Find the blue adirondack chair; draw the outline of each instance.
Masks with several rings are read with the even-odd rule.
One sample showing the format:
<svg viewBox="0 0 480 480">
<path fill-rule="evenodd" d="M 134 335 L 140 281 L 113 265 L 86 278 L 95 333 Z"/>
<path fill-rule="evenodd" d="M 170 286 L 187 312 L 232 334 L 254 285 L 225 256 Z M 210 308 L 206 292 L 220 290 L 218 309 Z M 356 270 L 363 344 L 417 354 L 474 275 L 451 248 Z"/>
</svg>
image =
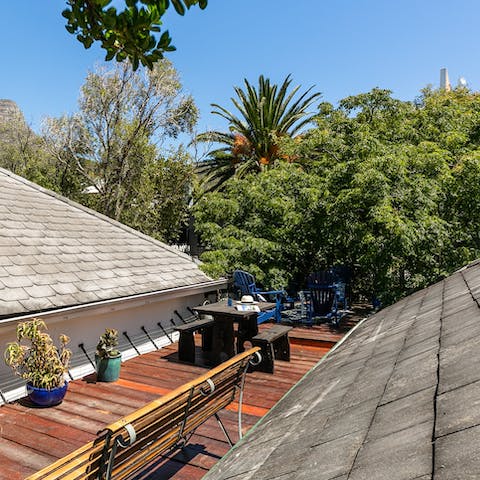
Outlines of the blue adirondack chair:
<svg viewBox="0 0 480 480">
<path fill-rule="evenodd" d="M 311 295 L 312 305 L 311 311 L 312 321 L 315 316 L 324 318 L 329 322 L 337 326 L 340 324 L 341 319 L 352 312 L 349 310 L 348 299 L 346 292 L 348 277 L 348 273 L 346 269 L 338 267 L 310 274 L 307 279 L 307 288 Z"/>
<path fill-rule="evenodd" d="M 315 316 L 324 316 L 330 312 L 333 303 L 334 289 L 334 282 L 335 280 L 333 274 L 329 271 L 320 271 L 312 273 L 307 277 L 306 286 L 311 295 L 312 305 L 312 314 Z"/>
<path fill-rule="evenodd" d="M 286 292 L 283 290 L 278 290 L 264 291 L 256 287 L 256 285 L 254 276 L 247 272 L 240 270 L 234 270 L 233 275 L 234 288 L 238 291 L 240 296 L 245 295 L 252 295 L 256 301 L 263 302 L 275 302 L 276 308 L 259 313 L 257 321 L 259 324 L 272 319 L 277 323 L 281 321 L 281 312 L 283 308 L 282 299 L 286 298 Z"/>
<path fill-rule="evenodd" d="M 338 327 L 342 318 L 351 313 L 348 307 L 348 303 L 346 293 L 346 283 L 338 281 L 333 284 L 334 293 L 332 305 L 331 310 L 327 315 L 328 320 L 335 324 Z"/>
</svg>

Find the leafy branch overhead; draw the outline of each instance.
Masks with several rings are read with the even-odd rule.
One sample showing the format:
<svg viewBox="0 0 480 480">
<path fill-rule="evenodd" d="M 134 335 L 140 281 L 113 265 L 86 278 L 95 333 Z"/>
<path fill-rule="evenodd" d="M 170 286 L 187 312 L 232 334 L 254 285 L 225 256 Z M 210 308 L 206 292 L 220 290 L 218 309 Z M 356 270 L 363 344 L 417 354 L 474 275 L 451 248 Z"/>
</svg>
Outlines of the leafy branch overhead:
<svg viewBox="0 0 480 480">
<path fill-rule="evenodd" d="M 66 28 L 69 33 L 76 34 L 78 40 L 88 49 L 95 42 L 100 42 L 102 47 L 106 52 L 106 61 L 115 58 L 118 62 L 129 58 L 135 71 L 140 64 L 151 68 L 156 61 L 163 58 L 164 53 L 174 50 L 168 30 L 161 30 L 162 18 L 171 4 L 179 15 L 184 15 L 186 10 L 197 3 L 201 9 L 205 9 L 209 0 L 125 0 L 125 7 L 122 11 L 112 6 L 113 0 L 67 0 L 68 7 L 61 13 L 67 20 Z"/>
</svg>

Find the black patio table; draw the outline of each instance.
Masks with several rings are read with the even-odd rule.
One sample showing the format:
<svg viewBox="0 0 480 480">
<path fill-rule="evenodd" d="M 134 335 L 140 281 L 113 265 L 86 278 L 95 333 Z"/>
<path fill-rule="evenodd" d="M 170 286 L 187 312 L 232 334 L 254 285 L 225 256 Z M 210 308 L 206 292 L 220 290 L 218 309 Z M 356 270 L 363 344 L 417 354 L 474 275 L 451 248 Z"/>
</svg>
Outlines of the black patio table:
<svg viewBox="0 0 480 480">
<path fill-rule="evenodd" d="M 237 310 L 235 301 L 230 307 L 225 300 L 216 303 L 195 307 L 194 310 L 199 314 L 212 316 L 214 323 L 212 328 L 211 349 L 211 359 L 214 365 L 218 364 L 245 350 L 244 344 L 258 334 L 258 326 L 257 322 L 258 312 L 254 310 Z M 275 308 L 276 304 L 268 302 L 259 302 L 254 305 L 258 306 L 260 311 L 263 311 Z M 234 323 L 238 323 L 237 336 L 237 343 L 235 352 L 235 340 Z"/>
</svg>

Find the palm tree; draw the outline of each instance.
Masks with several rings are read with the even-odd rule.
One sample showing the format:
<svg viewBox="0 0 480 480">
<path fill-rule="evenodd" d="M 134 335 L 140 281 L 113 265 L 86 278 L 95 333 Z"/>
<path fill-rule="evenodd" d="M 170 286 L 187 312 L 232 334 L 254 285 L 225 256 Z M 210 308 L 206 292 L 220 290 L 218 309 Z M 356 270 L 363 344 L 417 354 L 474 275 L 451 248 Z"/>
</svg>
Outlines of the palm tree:
<svg viewBox="0 0 480 480">
<path fill-rule="evenodd" d="M 211 104 L 215 109 L 212 113 L 219 115 L 228 121 L 230 132 L 208 131 L 197 136 L 196 141 L 218 143 L 223 146 L 209 152 L 207 160 L 200 162 L 197 168 L 208 190 L 221 188 L 222 184 L 233 175 L 241 177 L 247 173 L 261 171 L 280 159 L 278 153 L 278 138 L 285 136 L 295 137 L 308 122 L 314 117 L 306 111 L 321 93 L 310 94 L 313 86 L 294 101 L 294 97 L 301 86 L 297 86 L 289 92 L 291 81 L 289 74 L 280 87 L 271 84 L 269 79 L 259 76 L 258 90 L 245 79 L 245 91 L 239 87 L 234 87 L 238 99 L 232 98 L 232 102 L 241 115 L 237 116 L 218 104 Z"/>
</svg>

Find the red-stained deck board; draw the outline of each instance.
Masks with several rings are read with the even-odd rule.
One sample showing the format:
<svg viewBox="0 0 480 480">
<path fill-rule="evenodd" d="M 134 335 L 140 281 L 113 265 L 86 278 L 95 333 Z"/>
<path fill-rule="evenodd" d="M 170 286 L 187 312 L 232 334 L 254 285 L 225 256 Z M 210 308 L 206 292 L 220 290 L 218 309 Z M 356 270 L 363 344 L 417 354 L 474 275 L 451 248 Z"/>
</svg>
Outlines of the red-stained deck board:
<svg viewBox="0 0 480 480">
<path fill-rule="evenodd" d="M 0 407 L 0 480 L 20 480 L 95 438 L 96 433 L 106 425 L 202 374 L 208 369 L 204 362 L 200 346 L 197 346 L 196 365 L 178 362 L 177 344 L 172 344 L 157 351 L 123 362 L 120 381 L 112 383 L 96 383 L 94 375 L 70 383 L 66 398 L 59 406 L 46 409 L 31 408 L 21 401 Z M 274 375 L 256 371 L 248 374 L 243 399 L 244 403 L 242 420 L 243 434 L 247 431 L 297 382 L 314 366 L 343 335 L 325 326 L 295 328 L 290 332 L 291 344 L 291 362 L 276 361 Z M 149 480 L 161 479 L 192 480 L 200 479 L 228 451 L 229 446 L 215 419 L 212 418 L 199 428 L 184 451 L 173 452 L 170 456 L 158 459 L 149 469 Z M 238 441 L 238 404 L 236 400 L 219 414 L 233 441 Z M 261 324 L 260 330 L 269 327 Z"/>
<path fill-rule="evenodd" d="M 1 434 L 3 439 L 18 443 L 25 447 L 39 452 L 48 456 L 52 452 L 56 452 L 55 455 L 65 456 L 77 447 L 77 443 L 62 436 L 60 437 L 52 436 L 47 432 L 33 431 L 29 428 L 29 424 L 26 422 L 21 425 L 12 423 L 2 422 Z"/>
<path fill-rule="evenodd" d="M 71 427 L 53 422 L 48 419 L 40 417 L 35 410 L 31 411 L 25 411 L 21 410 L 21 426 L 30 429 L 32 437 L 37 432 L 58 438 L 62 438 L 65 442 L 72 443 L 87 443 L 91 438 L 91 434 Z M 0 408 L 0 424 L 2 428 L 2 438 L 7 438 L 3 433 L 7 425 L 18 426 L 18 422 L 19 414 L 18 409 L 15 404 L 10 405 L 5 405 Z"/>
<path fill-rule="evenodd" d="M 106 410 L 111 409 L 119 412 L 124 411 L 124 415 L 129 412 L 132 408 L 139 408 L 145 405 L 145 401 L 151 401 L 159 396 L 158 391 L 149 395 L 144 391 L 139 392 L 133 389 L 120 386 L 117 382 L 113 383 L 98 382 L 93 389 L 90 385 L 88 388 L 82 387 L 79 388 L 79 382 L 75 381 L 69 385 L 69 393 L 75 393 L 75 400 L 80 403 L 102 410 Z M 105 389 L 101 387 L 108 384 L 109 388 Z"/>
<path fill-rule="evenodd" d="M 24 446 L 18 442 L 14 442 L 0 437 L 0 463 L 1 467 L 0 472 L 1 478 L 10 479 L 20 479 L 40 469 L 46 464 L 52 462 L 57 458 L 53 455 L 48 455 L 42 454 L 35 449 L 29 448 Z M 4 475 L 7 470 L 9 475 Z"/>
</svg>

